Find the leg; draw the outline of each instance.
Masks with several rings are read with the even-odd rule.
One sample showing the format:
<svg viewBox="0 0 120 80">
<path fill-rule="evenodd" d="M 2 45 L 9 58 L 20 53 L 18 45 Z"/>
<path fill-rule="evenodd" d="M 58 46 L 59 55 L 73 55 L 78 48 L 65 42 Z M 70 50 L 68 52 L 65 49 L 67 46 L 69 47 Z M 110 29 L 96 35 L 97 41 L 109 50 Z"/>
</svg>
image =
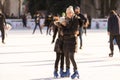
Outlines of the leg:
<svg viewBox="0 0 120 80">
<path fill-rule="evenodd" d="M 80 39 L 80 49 L 82 49 L 82 37 L 81 33 L 79 37 Z"/>
<path fill-rule="evenodd" d="M 40 25 L 41 24 L 37 24 L 39 25 L 39 28 L 42 35 L 42 29 Z"/>
<path fill-rule="evenodd" d="M 56 55 L 55 66 L 54 77 L 58 78 L 56 77 L 58 77 L 58 72 L 57 74 L 58 70 L 58 65 L 60 58 L 60 53 L 56 53 Z"/>
<path fill-rule="evenodd" d="M 24 20 L 23 25 L 23 27 L 26 27 L 26 22 Z"/>
<path fill-rule="evenodd" d="M 55 64 L 55 71 L 58 71 L 58 66 L 60 58 L 60 53 L 56 53 L 56 57 Z"/>
<path fill-rule="evenodd" d="M 66 62 L 66 69 L 70 69 L 70 63 L 69 54 L 67 53 L 65 54 Z"/>
<path fill-rule="evenodd" d="M 74 53 L 70 53 L 70 59 L 72 63 L 74 70 L 75 72 L 77 70 L 77 66 L 74 58 Z"/>
<path fill-rule="evenodd" d="M 24 26 L 27 27 L 27 23 L 25 21 Z"/>
<path fill-rule="evenodd" d="M 114 47 L 113 43 L 114 37 L 114 35 L 110 35 L 110 47 L 111 53 L 109 55 L 111 58 L 113 55 Z"/>
<path fill-rule="evenodd" d="M 51 35 L 51 31 L 54 24 L 52 21 L 49 26 L 49 35 Z"/>
<path fill-rule="evenodd" d="M 117 35 L 115 38 L 120 52 L 120 35 Z"/>
<path fill-rule="evenodd" d="M 61 58 L 60 69 L 60 76 L 63 77 L 64 77 L 64 53 L 59 53 L 61 54 Z"/>
<path fill-rule="evenodd" d="M 27 21 L 25 21 L 25 27 L 27 27 Z"/>
<path fill-rule="evenodd" d="M 47 28 L 46 34 L 48 35 L 49 27 L 48 25 Z"/>
<path fill-rule="evenodd" d="M 25 27 L 24 22 L 23 23 L 23 27 Z"/>
<path fill-rule="evenodd" d="M 71 77 L 73 79 L 75 79 L 75 77 L 79 78 L 79 74 L 77 70 L 77 65 L 74 58 L 74 53 L 70 53 L 70 59 L 72 63 L 74 68 L 74 72 Z"/>
<path fill-rule="evenodd" d="M 63 69 L 64 69 L 64 53 L 60 53 L 61 55 L 61 61 L 60 68 Z"/>
<path fill-rule="evenodd" d="M 69 77 L 70 75 L 70 64 L 69 53 L 67 52 L 65 53 L 66 63 L 66 71 L 64 75 L 64 77 Z"/>
<path fill-rule="evenodd" d="M 37 25 L 36 23 L 33 31 L 33 35 L 37 27 Z"/>
<path fill-rule="evenodd" d="M 51 26 L 49 30 L 49 35 L 51 35 Z"/>
<path fill-rule="evenodd" d="M 80 30 L 79 40 L 80 38 L 80 49 L 82 49 L 82 40 L 83 28 L 80 28 L 79 32 Z"/>
<path fill-rule="evenodd" d="M 84 31 L 85 29 L 85 35 L 87 35 L 87 28 L 85 26 Z"/>
<path fill-rule="evenodd" d="M 5 44 L 4 40 L 5 38 L 5 30 L 3 29 L 1 29 L 1 33 L 2 39 L 2 43 Z"/>
</svg>

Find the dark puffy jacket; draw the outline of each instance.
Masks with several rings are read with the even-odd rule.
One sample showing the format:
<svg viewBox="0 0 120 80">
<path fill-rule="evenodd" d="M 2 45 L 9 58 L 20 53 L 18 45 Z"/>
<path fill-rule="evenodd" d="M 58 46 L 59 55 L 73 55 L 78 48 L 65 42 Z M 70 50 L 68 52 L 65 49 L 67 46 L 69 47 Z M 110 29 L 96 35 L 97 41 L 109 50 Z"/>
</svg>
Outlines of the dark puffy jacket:
<svg viewBox="0 0 120 80">
<path fill-rule="evenodd" d="M 119 18 L 117 15 L 111 15 L 108 19 L 108 25 L 107 29 L 109 33 L 110 31 L 110 34 L 118 35 L 119 33 L 119 29 L 120 25 Z"/>
<path fill-rule="evenodd" d="M 67 24 L 66 25 L 63 29 L 63 52 L 66 53 L 66 52 L 70 53 L 68 52 L 72 53 L 77 52 L 77 45 L 78 41 L 77 40 L 77 36 L 75 36 L 77 31 L 79 31 L 79 22 L 77 16 L 75 16 L 71 19 L 67 19 Z"/>
<path fill-rule="evenodd" d="M 0 29 L 3 28 L 4 28 L 4 22 L 6 25 L 5 16 L 2 14 L 0 14 Z"/>
<path fill-rule="evenodd" d="M 81 18 L 77 20 L 79 20 L 80 27 L 82 27 L 84 23 L 85 25 L 87 21 L 87 17 L 86 19 L 84 15 L 80 13 L 81 14 L 76 15 L 80 17 Z"/>
</svg>

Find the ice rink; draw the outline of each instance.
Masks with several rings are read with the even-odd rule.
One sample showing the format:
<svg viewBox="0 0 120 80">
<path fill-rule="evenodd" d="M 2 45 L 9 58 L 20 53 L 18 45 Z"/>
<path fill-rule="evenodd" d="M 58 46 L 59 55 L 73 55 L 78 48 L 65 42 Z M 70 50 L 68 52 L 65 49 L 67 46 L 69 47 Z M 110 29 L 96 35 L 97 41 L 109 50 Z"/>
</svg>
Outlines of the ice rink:
<svg viewBox="0 0 120 80">
<path fill-rule="evenodd" d="M 54 44 L 51 44 L 52 38 L 52 36 L 48 35 L 47 36 L 44 28 L 44 33 L 41 35 L 38 29 L 33 36 L 32 34 L 32 29 L 23 29 L 17 30 L 14 29 L 10 31 L 9 30 L 8 35 L 5 40 L 6 44 L 2 44 L 0 38 L 0 80 L 71 80 L 71 78 L 62 78 L 54 79 L 53 75 L 54 67 L 54 63 L 56 55 L 54 51 L 53 52 L 54 46 Z M 75 58 L 78 66 L 78 70 L 80 75 L 80 80 L 120 80 L 120 54 L 117 46 L 115 46 L 114 55 L 112 58 L 108 57 L 109 52 L 110 52 L 109 48 L 109 44 L 108 42 L 109 38 L 106 30 L 88 30 L 87 36 L 86 37 L 83 33 L 83 48 L 82 50 L 78 49 L 78 53 L 75 54 Z M 73 71 L 73 68 L 71 64 L 71 68 L 70 70 L 72 75 Z"/>
</svg>

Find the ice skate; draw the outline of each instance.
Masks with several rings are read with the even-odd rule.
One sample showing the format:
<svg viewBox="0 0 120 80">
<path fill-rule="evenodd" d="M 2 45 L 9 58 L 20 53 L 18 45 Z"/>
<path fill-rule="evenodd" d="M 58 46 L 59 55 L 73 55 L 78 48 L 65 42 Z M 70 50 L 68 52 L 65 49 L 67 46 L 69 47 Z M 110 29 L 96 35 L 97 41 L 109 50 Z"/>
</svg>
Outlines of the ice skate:
<svg viewBox="0 0 120 80">
<path fill-rule="evenodd" d="M 59 75 L 58 75 L 57 71 L 54 71 L 54 77 L 57 78 L 58 78 Z"/>
<path fill-rule="evenodd" d="M 111 53 L 110 52 L 109 57 L 113 57 L 113 53 Z"/>
<path fill-rule="evenodd" d="M 79 75 L 78 71 L 75 71 L 73 75 L 71 77 L 72 79 L 76 79 L 75 78 L 79 79 Z"/>
<path fill-rule="evenodd" d="M 71 70 L 67 69 L 63 76 L 65 77 L 69 77 L 70 75 L 70 71 Z"/>
<path fill-rule="evenodd" d="M 60 69 L 60 77 L 64 77 L 64 73 L 63 69 Z"/>
</svg>

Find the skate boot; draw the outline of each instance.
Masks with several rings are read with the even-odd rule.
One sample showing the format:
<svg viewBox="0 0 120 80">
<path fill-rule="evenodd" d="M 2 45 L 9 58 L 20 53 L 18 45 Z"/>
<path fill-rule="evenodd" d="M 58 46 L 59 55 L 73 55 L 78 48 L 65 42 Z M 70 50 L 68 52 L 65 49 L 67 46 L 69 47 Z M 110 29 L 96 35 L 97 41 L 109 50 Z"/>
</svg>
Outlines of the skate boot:
<svg viewBox="0 0 120 80">
<path fill-rule="evenodd" d="M 82 46 L 80 46 L 80 49 L 82 49 Z"/>
<path fill-rule="evenodd" d="M 79 80 L 79 74 L 77 70 L 76 70 L 72 76 L 70 77 L 73 79 L 78 78 Z"/>
<path fill-rule="evenodd" d="M 113 57 L 113 53 L 112 51 L 109 55 L 109 57 Z"/>
<path fill-rule="evenodd" d="M 70 75 L 70 69 L 67 69 L 65 73 L 64 72 L 64 77 L 69 77 Z"/>
<path fill-rule="evenodd" d="M 5 44 L 5 43 L 2 39 L 2 43 Z"/>
<path fill-rule="evenodd" d="M 60 69 L 60 77 L 64 77 L 64 74 L 63 69 Z"/>
<path fill-rule="evenodd" d="M 54 77 L 57 78 L 58 78 L 59 75 L 58 75 L 57 71 L 54 71 Z"/>
</svg>

